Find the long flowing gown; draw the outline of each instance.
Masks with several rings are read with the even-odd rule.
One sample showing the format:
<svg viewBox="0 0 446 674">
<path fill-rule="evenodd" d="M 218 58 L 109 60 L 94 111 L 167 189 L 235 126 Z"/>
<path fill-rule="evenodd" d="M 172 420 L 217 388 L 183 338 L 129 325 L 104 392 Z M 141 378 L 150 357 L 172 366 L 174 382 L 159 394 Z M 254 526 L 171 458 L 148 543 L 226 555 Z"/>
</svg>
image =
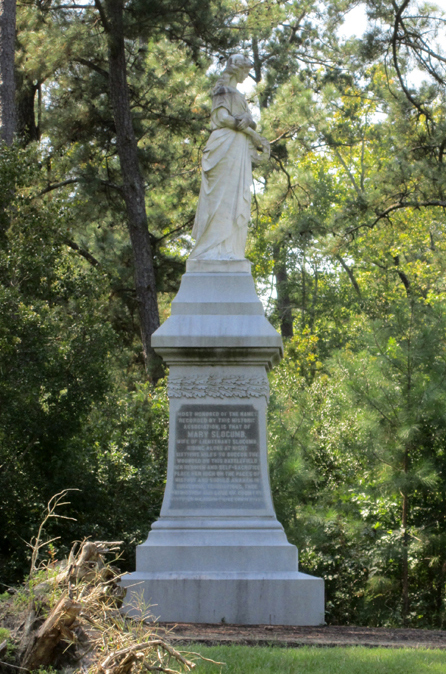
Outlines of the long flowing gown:
<svg viewBox="0 0 446 674">
<path fill-rule="evenodd" d="M 252 160 L 256 153 L 254 145 L 249 137 L 245 133 L 221 126 L 221 110 L 226 109 L 234 118 L 246 113 L 250 114 L 245 98 L 237 89 L 227 86 L 222 86 L 214 93 L 211 120 L 212 132 L 204 151 L 202 162 L 202 180 L 197 210 L 192 235 L 197 242 L 189 258 L 194 259 L 244 259 L 246 239 L 251 207 Z"/>
</svg>

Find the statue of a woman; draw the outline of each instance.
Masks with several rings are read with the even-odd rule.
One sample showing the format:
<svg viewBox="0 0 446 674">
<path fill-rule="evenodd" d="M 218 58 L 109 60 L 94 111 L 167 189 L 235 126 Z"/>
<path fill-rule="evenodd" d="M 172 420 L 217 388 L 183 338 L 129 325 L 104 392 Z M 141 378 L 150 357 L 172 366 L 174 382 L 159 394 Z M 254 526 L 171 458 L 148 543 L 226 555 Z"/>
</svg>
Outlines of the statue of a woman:
<svg viewBox="0 0 446 674">
<path fill-rule="evenodd" d="M 245 80 L 252 65 L 245 56 L 238 54 L 230 57 L 223 72 L 214 89 L 211 118 L 211 134 L 204 151 L 202 162 L 202 182 L 192 236 L 196 239 L 196 244 L 190 256 L 191 259 L 244 259 L 248 224 L 250 217 L 252 173 L 252 162 L 259 162 L 265 155 L 269 157 L 269 143 L 255 131 L 256 125 L 249 111 L 244 95 L 237 90 L 237 84 Z"/>
</svg>

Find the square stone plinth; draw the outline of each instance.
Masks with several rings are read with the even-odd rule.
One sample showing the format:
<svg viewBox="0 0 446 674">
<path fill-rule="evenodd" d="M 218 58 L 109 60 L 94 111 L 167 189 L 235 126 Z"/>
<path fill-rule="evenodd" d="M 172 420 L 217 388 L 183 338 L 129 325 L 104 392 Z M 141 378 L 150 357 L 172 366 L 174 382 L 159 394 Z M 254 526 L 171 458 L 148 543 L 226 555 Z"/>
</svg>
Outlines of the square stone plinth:
<svg viewBox="0 0 446 674">
<path fill-rule="evenodd" d="M 244 573 L 234 574 L 217 573 L 196 575 L 192 573 L 150 573 L 136 572 L 123 577 L 122 584 L 127 588 L 126 609 L 129 615 L 140 616 L 142 603 L 155 618 L 163 622 L 253 624 L 312 626 L 324 624 L 324 580 L 299 572 L 267 574 Z"/>
</svg>

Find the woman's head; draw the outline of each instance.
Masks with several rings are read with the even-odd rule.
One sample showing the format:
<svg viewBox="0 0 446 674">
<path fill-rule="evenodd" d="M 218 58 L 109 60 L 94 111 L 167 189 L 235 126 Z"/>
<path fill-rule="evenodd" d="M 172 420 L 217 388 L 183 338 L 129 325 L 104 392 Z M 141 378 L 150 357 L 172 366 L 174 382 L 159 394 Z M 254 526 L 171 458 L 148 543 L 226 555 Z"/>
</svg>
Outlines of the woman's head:
<svg viewBox="0 0 446 674">
<path fill-rule="evenodd" d="M 229 83 L 230 79 L 235 78 L 237 82 L 241 82 L 247 77 L 252 66 L 252 64 L 248 58 L 242 54 L 236 54 L 229 57 L 224 70 L 221 75 L 217 83 L 217 86 L 226 85 Z"/>
<path fill-rule="evenodd" d="M 228 72 L 231 76 L 240 74 L 244 76 L 243 79 L 247 77 L 252 66 L 252 64 L 248 58 L 242 54 L 236 54 L 229 57 L 225 68 L 225 72 Z"/>
</svg>

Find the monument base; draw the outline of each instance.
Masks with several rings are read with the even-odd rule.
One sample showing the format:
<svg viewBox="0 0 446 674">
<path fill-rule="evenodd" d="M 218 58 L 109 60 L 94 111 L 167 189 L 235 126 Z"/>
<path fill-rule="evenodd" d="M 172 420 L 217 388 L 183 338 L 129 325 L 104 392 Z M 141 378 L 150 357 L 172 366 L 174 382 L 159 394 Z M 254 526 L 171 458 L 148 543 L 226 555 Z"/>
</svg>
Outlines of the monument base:
<svg viewBox="0 0 446 674">
<path fill-rule="evenodd" d="M 126 611 L 129 615 L 139 616 L 141 611 L 131 606 L 140 606 L 142 596 L 155 619 L 163 622 L 252 624 L 307 626 L 324 624 L 324 580 L 300 572 L 267 574 L 243 573 L 209 573 L 198 575 L 191 573 L 152 573 L 136 572 L 122 578 L 122 585 L 127 588 Z"/>
<path fill-rule="evenodd" d="M 168 395 L 170 400 L 169 443 L 167 481 L 160 518 L 153 524 L 146 542 L 136 548 L 136 572 L 123 577 L 122 584 L 128 591 L 123 609 L 134 616 L 150 610 L 154 618 L 166 622 L 305 625 L 324 624 L 324 580 L 299 572 L 297 548 L 288 542 L 284 530 L 275 516 L 268 476 L 266 415 L 269 390 L 267 372 L 282 356 L 281 337 L 268 322 L 257 296 L 248 260 L 188 260 L 179 292 L 172 304 L 172 314 L 152 337 L 152 345 L 169 365 Z"/>
<path fill-rule="evenodd" d="M 123 576 L 122 585 L 128 589 L 124 608 L 129 615 L 141 615 L 141 610 L 149 611 L 155 620 L 170 622 L 291 625 L 320 625 L 324 623 L 324 580 L 299 572 L 297 548 L 289 543 L 282 527 L 275 517 L 271 516 L 245 518 L 239 517 L 162 517 L 154 524 L 146 542 L 136 548 L 136 572 Z"/>
</svg>

